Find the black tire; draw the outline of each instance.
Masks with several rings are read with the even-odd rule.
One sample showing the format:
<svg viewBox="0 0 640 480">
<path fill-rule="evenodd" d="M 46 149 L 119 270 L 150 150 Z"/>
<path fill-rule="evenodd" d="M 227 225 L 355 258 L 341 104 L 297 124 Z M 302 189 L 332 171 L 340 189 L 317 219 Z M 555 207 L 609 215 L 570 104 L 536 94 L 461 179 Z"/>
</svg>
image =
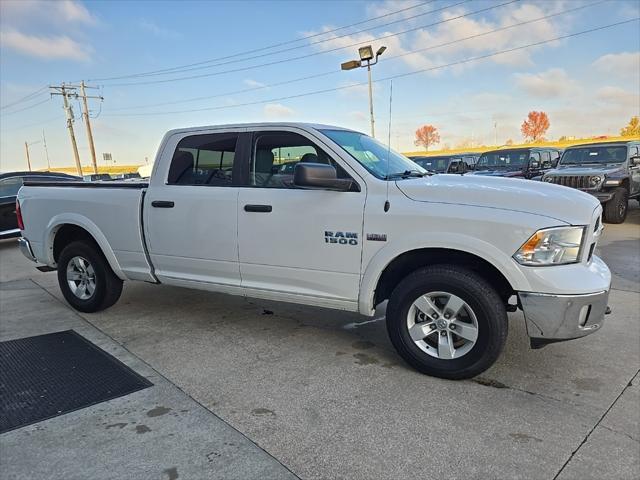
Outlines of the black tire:
<svg viewBox="0 0 640 480">
<path fill-rule="evenodd" d="M 606 223 L 619 224 L 624 222 L 626 218 L 628 209 L 628 193 L 627 189 L 623 187 L 620 187 L 615 189 L 613 197 L 604 205 L 604 219 Z"/>
<path fill-rule="evenodd" d="M 449 379 L 461 379 L 470 378 L 479 374 L 491 366 L 499 356 L 505 344 L 508 331 L 507 315 L 503 301 L 493 287 L 481 277 L 472 271 L 456 265 L 436 265 L 419 269 L 409 275 L 399 283 L 392 293 L 387 307 L 386 320 L 388 333 L 393 344 L 400 356 L 410 365 L 420 372 L 432 376 Z M 421 296 L 430 292 L 445 292 L 458 296 L 472 309 L 476 317 L 478 326 L 476 343 L 468 352 L 459 358 L 441 359 L 430 355 L 420 349 L 410 336 L 407 318 L 412 303 Z"/>
<path fill-rule="evenodd" d="M 76 310 L 89 313 L 103 310 L 115 304 L 121 295 L 123 285 L 123 281 L 116 276 L 100 249 L 93 241 L 74 241 L 65 247 L 59 256 L 57 273 L 59 285 L 66 300 Z M 67 279 L 67 270 L 69 263 L 76 257 L 81 257 L 89 263 L 93 269 L 95 281 L 95 289 L 88 299 L 81 299 L 73 293 Z"/>
</svg>

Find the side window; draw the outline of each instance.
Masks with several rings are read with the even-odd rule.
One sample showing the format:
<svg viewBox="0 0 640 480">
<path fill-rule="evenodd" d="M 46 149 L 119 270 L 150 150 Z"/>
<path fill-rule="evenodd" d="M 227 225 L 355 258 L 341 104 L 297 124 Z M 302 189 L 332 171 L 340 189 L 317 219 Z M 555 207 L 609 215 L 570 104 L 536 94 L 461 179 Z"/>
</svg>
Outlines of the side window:
<svg viewBox="0 0 640 480">
<path fill-rule="evenodd" d="M 541 166 L 544 168 L 547 168 L 551 166 L 551 152 L 549 151 L 544 151 L 546 152 L 542 152 L 542 162 Z"/>
<path fill-rule="evenodd" d="M 0 181 L 0 197 L 5 197 L 16 196 L 20 188 L 23 184 L 23 179 L 20 177 L 10 177 Z"/>
<path fill-rule="evenodd" d="M 198 185 L 231 186 L 236 147 L 238 137 L 238 133 L 222 133 L 187 136 L 178 143 L 171 162 L 168 178 L 168 185 Z"/>
<path fill-rule="evenodd" d="M 530 155 L 530 162 L 538 162 L 539 166 L 541 164 L 541 160 L 540 153 L 536 152 L 532 152 Z"/>
<path fill-rule="evenodd" d="M 256 135 L 250 168 L 250 185 L 265 188 L 294 188 L 294 178 L 295 166 L 299 163 L 320 163 L 335 166 L 338 178 L 351 178 L 344 169 L 333 160 L 325 152 L 304 136 L 290 132 L 265 132 Z"/>
</svg>

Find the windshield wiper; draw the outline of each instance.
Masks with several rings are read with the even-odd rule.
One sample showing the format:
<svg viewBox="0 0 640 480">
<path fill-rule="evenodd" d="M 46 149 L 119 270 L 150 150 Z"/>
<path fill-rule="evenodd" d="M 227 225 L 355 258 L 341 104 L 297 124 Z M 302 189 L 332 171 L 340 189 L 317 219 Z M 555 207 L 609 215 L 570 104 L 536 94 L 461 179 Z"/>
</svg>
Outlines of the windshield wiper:
<svg viewBox="0 0 640 480">
<path fill-rule="evenodd" d="M 388 180 L 398 178 L 408 178 L 413 177 L 418 178 L 423 177 L 428 174 L 427 173 L 423 173 L 419 171 L 415 170 L 406 170 L 403 172 L 399 172 L 390 174 L 385 177 L 385 180 Z"/>
</svg>

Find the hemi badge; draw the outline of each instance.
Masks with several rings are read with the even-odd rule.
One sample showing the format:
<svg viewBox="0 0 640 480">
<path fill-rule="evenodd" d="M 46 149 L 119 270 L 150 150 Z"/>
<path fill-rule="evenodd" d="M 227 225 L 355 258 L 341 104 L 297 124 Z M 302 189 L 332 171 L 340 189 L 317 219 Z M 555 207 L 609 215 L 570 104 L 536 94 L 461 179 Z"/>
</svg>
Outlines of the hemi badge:
<svg viewBox="0 0 640 480">
<path fill-rule="evenodd" d="M 365 238 L 369 241 L 380 241 L 384 242 L 387 241 L 387 236 L 386 234 L 368 233 Z"/>
</svg>

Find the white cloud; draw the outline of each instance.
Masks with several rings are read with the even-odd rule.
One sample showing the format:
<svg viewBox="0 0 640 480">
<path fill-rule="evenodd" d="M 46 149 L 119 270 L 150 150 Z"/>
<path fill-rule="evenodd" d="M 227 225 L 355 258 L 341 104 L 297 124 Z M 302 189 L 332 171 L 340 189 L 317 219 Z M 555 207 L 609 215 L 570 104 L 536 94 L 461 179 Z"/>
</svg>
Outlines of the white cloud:
<svg viewBox="0 0 640 480">
<path fill-rule="evenodd" d="M 516 85 L 525 92 L 533 97 L 546 98 L 560 97 L 576 89 L 576 84 L 567 74 L 562 68 L 554 68 L 549 70 L 535 74 L 515 74 Z"/>
<path fill-rule="evenodd" d="M 158 25 L 154 22 L 150 20 L 146 19 L 142 19 L 139 23 L 140 28 L 158 37 L 164 38 L 171 39 L 179 38 L 181 36 L 178 32 L 162 27 Z"/>
<path fill-rule="evenodd" d="M 618 87 L 610 86 L 605 86 L 596 91 L 596 98 L 601 101 L 610 104 L 615 104 L 623 106 L 636 106 L 636 113 L 640 108 L 640 95 L 637 93 L 631 92 Z"/>
<path fill-rule="evenodd" d="M 271 119 L 279 119 L 291 117 L 295 113 L 294 110 L 284 105 L 278 103 L 268 104 L 264 106 L 264 115 Z"/>
<path fill-rule="evenodd" d="M 413 25 L 423 25 L 439 21 L 444 23 L 427 28 L 420 28 L 413 32 L 376 41 L 377 37 L 385 36 L 393 32 L 378 32 L 374 34 L 367 32 L 342 37 L 341 32 L 332 33 L 324 37 L 332 40 L 314 45 L 317 49 L 326 50 L 358 44 L 349 50 L 340 50 L 335 52 L 346 60 L 356 51 L 357 46 L 373 43 L 374 50 L 383 44 L 389 48 L 381 60 L 386 63 L 391 57 L 402 56 L 402 61 L 415 70 L 427 69 L 455 62 L 464 59 L 549 39 L 557 36 L 557 32 L 565 30 L 571 23 L 571 15 L 564 15 L 555 19 L 545 19 L 522 25 L 506 28 L 515 25 L 547 16 L 557 11 L 563 2 L 545 2 L 544 7 L 530 3 L 525 3 L 499 8 L 482 17 L 474 16 L 460 17 L 480 7 L 449 9 L 430 17 L 421 17 L 409 23 Z M 532 52 L 542 49 L 557 46 L 560 42 L 553 42 L 545 45 L 495 56 L 488 60 L 498 64 L 519 65 L 532 65 Z M 385 2 L 374 13 L 387 12 L 394 3 Z M 472 62 L 459 67 L 455 70 L 470 68 L 482 62 Z M 486 35 L 463 41 L 461 39 L 481 34 Z M 424 48 L 431 48 L 425 52 L 409 53 Z M 332 30 L 330 26 L 325 26 L 322 31 Z M 494 33 L 487 33 L 500 28 L 504 29 Z M 305 32 L 312 35 L 317 32 Z M 395 32 L 401 29 L 394 28 Z"/>
<path fill-rule="evenodd" d="M 76 1 L 70 0 L 49 1 L 45 0 L 24 0 L 20 1 L 0 1 L 3 24 L 15 27 L 16 25 L 25 23 L 29 25 L 36 19 L 43 19 L 50 23 L 70 23 L 90 25 L 97 23 L 96 19 L 82 3 Z"/>
<path fill-rule="evenodd" d="M 607 54 L 594 61 L 592 65 L 596 68 L 604 73 L 611 74 L 617 76 L 640 76 L 640 52 L 622 52 L 615 54 Z"/>
<path fill-rule="evenodd" d="M 84 61 L 90 60 L 90 51 L 89 47 L 79 43 L 65 35 L 43 36 L 28 35 L 17 31 L 2 31 L 0 34 L 0 45 L 4 48 L 12 49 L 21 53 L 32 56 L 49 60 L 56 59 L 66 59 Z"/>
<path fill-rule="evenodd" d="M 242 82 L 246 85 L 252 88 L 265 88 L 266 86 L 267 85 L 263 83 L 252 79 L 246 79 Z"/>
</svg>

